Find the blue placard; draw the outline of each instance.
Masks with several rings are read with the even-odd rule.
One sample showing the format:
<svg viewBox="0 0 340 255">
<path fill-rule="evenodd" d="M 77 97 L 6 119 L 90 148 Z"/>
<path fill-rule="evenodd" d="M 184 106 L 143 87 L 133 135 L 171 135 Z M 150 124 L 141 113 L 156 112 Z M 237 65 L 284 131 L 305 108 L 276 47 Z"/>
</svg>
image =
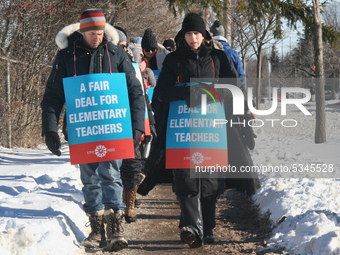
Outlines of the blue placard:
<svg viewBox="0 0 340 255">
<path fill-rule="evenodd" d="M 174 101 L 170 103 L 167 127 L 166 140 L 166 168 L 171 169 L 192 169 L 198 166 L 211 166 L 213 165 L 228 166 L 228 155 L 227 132 L 226 125 L 221 125 L 219 120 L 225 120 L 225 116 L 224 105 L 216 91 L 213 87 L 205 83 L 201 83 L 204 88 L 198 87 L 212 96 L 213 101 L 207 102 L 206 94 L 202 95 L 202 104 L 191 108 L 187 106 L 185 101 Z M 219 103 L 213 96 L 207 89 L 211 90 L 217 96 Z M 191 87 L 197 85 L 197 83 L 190 83 Z"/>
<path fill-rule="evenodd" d="M 66 102 L 66 108 L 69 144 L 78 144 L 119 139 L 125 139 L 132 138 L 132 133 L 131 116 L 126 81 L 125 73 L 115 73 L 111 74 L 103 73 L 98 73 L 65 78 L 63 80 Z"/>
</svg>

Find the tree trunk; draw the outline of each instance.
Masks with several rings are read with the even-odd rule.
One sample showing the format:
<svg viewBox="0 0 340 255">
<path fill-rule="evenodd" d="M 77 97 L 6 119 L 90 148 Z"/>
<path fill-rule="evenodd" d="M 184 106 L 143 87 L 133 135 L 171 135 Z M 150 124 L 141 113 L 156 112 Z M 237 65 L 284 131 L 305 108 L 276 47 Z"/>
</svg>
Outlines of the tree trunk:
<svg viewBox="0 0 340 255">
<path fill-rule="evenodd" d="M 243 58 L 242 61 L 244 72 L 246 76 L 247 71 L 245 58 Z M 245 85 L 246 92 L 248 87 L 247 86 L 247 77 L 246 79 L 247 75 L 244 79 Z"/>
<path fill-rule="evenodd" d="M 260 109 L 261 90 L 262 76 L 261 78 L 262 60 L 262 50 L 261 45 L 258 50 L 257 61 L 257 71 L 256 94 L 256 109 Z"/>
<path fill-rule="evenodd" d="M 322 31 L 322 24 L 320 14 L 320 0 L 313 0 L 313 10 L 315 35 L 314 44 L 315 57 L 316 87 L 316 115 L 315 138 L 315 143 L 321 143 L 326 142 L 326 130 L 325 107 L 325 82 L 324 75 L 323 54 Z"/>
<path fill-rule="evenodd" d="M 12 138 L 11 137 L 12 133 L 11 128 L 11 120 L 12 116 L 11 111 L 12 110 L 11 105 L 11 93 L 10 76 L 10 60 L 7 60 L 7 78 L 6 82 L 7 84 L 6 88 L 7 98 L 7 107 L 8 113 L 8 126 L 7 143 L 7 148 L 12 148 L 11 142 Z"/>
<path fill-rule="evenodd" d="M 225 25 L 226 30 L 225 36 L 227 40 L 231 47 L 232 47 L 231 29 L 231 18 L 230 11 L 231 5 L 230 0 L 224 0 L 225 7 L 226 10 L 223 16 L 223 22 Z"/>
<path fill-rule="evenodd" d="M 335 88 L 336 84 L 336 77 L 335 79 L 336 75 L 335 73 L 336 71 L 333 72 L 332 87 L 332 98 L 333 100 L 336 99 L 336 94 L 335 96 L 336 92 Z"/>
</svg>

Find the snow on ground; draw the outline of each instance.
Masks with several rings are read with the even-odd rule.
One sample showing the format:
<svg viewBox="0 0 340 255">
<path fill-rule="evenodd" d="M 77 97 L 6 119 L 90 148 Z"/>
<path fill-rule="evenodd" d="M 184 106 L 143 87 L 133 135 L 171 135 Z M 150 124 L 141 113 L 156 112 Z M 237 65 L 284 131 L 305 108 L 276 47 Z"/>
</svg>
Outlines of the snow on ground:
<svg viewBox="0 0 340 255">
<path fill-rule="evenodd" d="M 275 121 L 275 125 L 264 125 L 260 128 L 254 128 L 258 136 L 256 146 L 252 154 L 255 165 L 271 166 L 279 172 L 269 174 L 268 172 L 259 174 L 262 186 L 254 197 L 259 204 L 263 212 L 270 211 L 272 219 L 277 226 L 269 242 L 268 251 L 279 246 L 284 247 L 291 254 L 340 254 L 340 137 L 339 133 L 340 107 L 339 100 L 326 101 L 326 131 L 327 143 L 314 144 L 315 122 L 315 103 L 311 102 L 304 106 L 313 116 L 306 116 L 295 106 L 290 106 L 286 116 L 281 116 L 280 108 L 273 114 L 268 117 L 262 116 L 257 118 L 277 119 L 281 121 Z M 280 122 L 285 119 L 294 119 L 299 124 L 295 127 L 283 127 Z M 286 121 L 283 125 L 294 126 L 296 123 Z M 281 169 L 287 171 L 282 173 Z M 287 178 L 278 178 L 280 176 Z"/>
<path fill-rule="evenodd" d="M 35 255 L 41 254 L 46 255 L 75 254 L 79 253 L 79 243 L 88 233 L 85 225 L 88 219 L 82 210 L 83 197 L 81 190 L 82 186 L 79 177 L 79 169 L 69 163 L 68 146 L 62 148 L 62 156 L 58 158 L 50 153 L 45 149 L 10 149 L 0 148 L 0 255 L 22 255 L 26 254 Z"/>
<path fill-rule="evenodd" d="M 254 128 L 258 137 L 256 147 L 251 153 L 255 164 L 263 169 L 281 169 L 287 171 L 282 173 L 278 172 L 274 174 L 264 173 L 259 174 L 262 186 L 254 196 L 263 212 L 270 211 L 272 219 L 277 226 L 269 242 L 268 250 L 280 246 L 285 247 L 288 254 L 340 254 L 340 173 L 340 137 L 338 129 L 340 117 L 340 100 L 326 102 L 338 106 L 339 108 L 326 107 L 327 142 L 322 144 L 314 144 L 315 103 L 309 103 L 305 106 L 313 115 L 307 117 L 295 106 L 288 107 L 287 116 L 281 116 L 280 109 L 270 116 L 258 116 L 257 126 L 261 124 L 260 119 L 265 123 L 261 128 Z M 89 228 L 84 227 L 88 220 L 82 209 L 83 199 L 78 167 L 70 165 L 68 148 L 65 144 L 62 149 L 62 156 L 59 158 L 53 155 L 44 147 L 37 149 L 10 149 L 0 148 L 0 255 L 54 255 L 81 254 L 85 251 L 79 246 L 80 241 L 88 235 Z M 286 119 L 294 119 L 298 123 L 296 127 L 283 127 L 280 123 L 293 126 L 295 122 Z M 269 121 L 265 119 L 278 119 L 279 121 Z M 314 166 L 314 173 L 310 172 Z"/>
</svg>

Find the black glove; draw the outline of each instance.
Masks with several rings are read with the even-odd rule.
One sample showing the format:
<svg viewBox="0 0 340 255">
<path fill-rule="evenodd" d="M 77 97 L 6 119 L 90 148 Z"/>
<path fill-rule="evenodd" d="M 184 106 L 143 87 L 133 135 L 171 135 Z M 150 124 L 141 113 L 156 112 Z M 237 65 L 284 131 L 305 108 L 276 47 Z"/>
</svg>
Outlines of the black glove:
<svg viewBox="0 0 340 255">
<path fill-rule="evenodd" d="M 141 141 L 141 139 L 143 134 L 140 130 L 136 129 L 133 129 L 133 136 L 134 146 L 135 148 L 138 147 Z"/>
<path fill-rule="evenodd" d="M 155 125 L 150 125 L 150 130 L 152 134 L 154 139 L 157 137 L 157 133 L 156 130 Z"/>
<path fill-rule="evenodd" d="M 61 154 L 61 151 L 59 149 L 61 145 L 60 139 L 58 134 L 55 132 L 49 132 L 45 133 L 45 142 L 49 150 L 54 154 L 58 156 L 62 155 Z"/>
</svg>

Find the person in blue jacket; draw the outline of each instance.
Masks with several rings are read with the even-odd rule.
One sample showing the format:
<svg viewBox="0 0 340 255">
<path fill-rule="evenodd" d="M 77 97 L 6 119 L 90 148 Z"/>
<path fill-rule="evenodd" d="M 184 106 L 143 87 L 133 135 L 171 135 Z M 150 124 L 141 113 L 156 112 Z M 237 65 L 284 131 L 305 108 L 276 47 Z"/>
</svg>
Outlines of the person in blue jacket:
<svg viewBox="0 0 340 255">
<path fill-rule="evenodd" d="M 239 78 L 243 84 L 244 86 L 245 84 L 245 75 L 241 60 L 237 52 L 233 49 L 232 49 L 227 40 L 225 37 L 225 31 L 223 26 L 220 20 L 215 20 L 215 21 L 212 26 L 211 25 L 210 31 L 213 35 L 213 40 L 219 41 L 222 45 L 225 53 L 231 60 L 239 76 Z"/>
</svg>

